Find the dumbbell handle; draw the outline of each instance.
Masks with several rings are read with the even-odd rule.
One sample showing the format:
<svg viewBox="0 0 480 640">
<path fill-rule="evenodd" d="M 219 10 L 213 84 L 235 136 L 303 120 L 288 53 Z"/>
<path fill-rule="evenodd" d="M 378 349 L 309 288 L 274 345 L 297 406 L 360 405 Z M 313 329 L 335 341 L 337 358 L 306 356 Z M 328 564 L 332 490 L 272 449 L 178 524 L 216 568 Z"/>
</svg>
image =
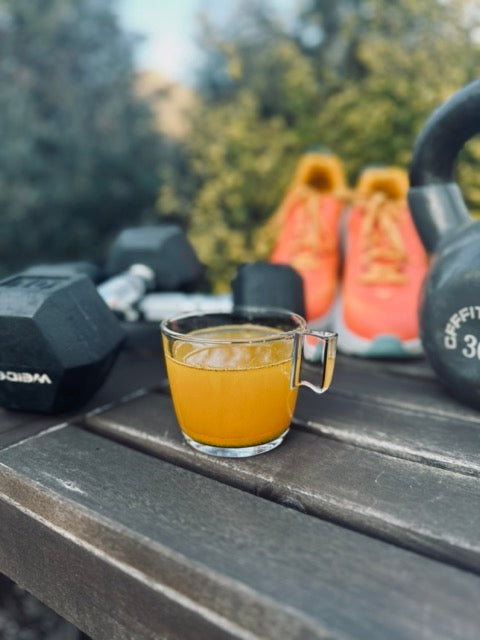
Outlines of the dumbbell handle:
<svg viewBox="0 0 480 640">
<path fill-rule="evenodd" d="M 134 321 L 138 320 L 140 315 L 136 308 L 137 304 L 145 295 L 149 291 L 154 288 L 155 280 L 155 274 L 151 268 L 142 264 L 134 264 L 126 271 L 104 282 L 96 288 L 98 292 L 110 309 L 122 317 L 122 319 L 129 321 Z"/>
<path fill-rule="evenodd" d="M 148 321 L 160 321 L 165 318 L 180 312 L 201 311 L 230 311 L 233 304 L 231 294 L 220 295 L 192 294 L 177 292 L 147 293 L 154 288 L 155 274 L 151 269 L 144 265 L 136 264 L 126 271 L 106 281 L 97 287 L 97 291 L 112 311 L 120 315 L 123 320 L 134 322 L 142 317 Z"/>
<path fill-rule="evenodd" d="M 139 308 L 145 320 L 150 321 L 160 321 L 164 319 L 180 313 L 199 312 L 231 312 L 233 305 L 233 299 L 232 294 L 228 293 L 219 295 L 215 295 L 196 293 L 164 292 L 162 293 L 151 293 L 145 296 L 139 304 Z"/>
</svg>

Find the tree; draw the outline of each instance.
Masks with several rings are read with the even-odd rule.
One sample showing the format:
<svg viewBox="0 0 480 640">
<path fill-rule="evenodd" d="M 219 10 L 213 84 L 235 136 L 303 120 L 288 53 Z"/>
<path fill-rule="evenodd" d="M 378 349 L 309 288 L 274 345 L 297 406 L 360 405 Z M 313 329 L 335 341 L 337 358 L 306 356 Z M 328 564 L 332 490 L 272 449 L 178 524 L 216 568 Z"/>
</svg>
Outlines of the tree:
<svg viewBox="0 0 480 640">
<path fill-rule="evenodd" d="M 310 146 L 322 144 L 342 157 L 352 186 L 363 166 L 376 162 L 408 168 L 415 139 L 431 111 L 452 93 L 475 77 L 480 61 L 479 27 L 480 15 L 473 0 L 337 0 L 312 0 L 299 12 L 293 25 L 283 25 L 267 2 L 244 0 L 227 27 L 215 26 L 205 18 L 203 29 L 204 62 L 198 77 L 198 88 L 204 104 L 192 116 L 194 133 L 186 143 L 182 174 L 170 176 L 159 196 L 160 213 L 180 203 L 190 222 L 190 236 L 209 269 L 209 279 L 215 288 L 227 288 L 236 267 L 243 261 L 268 257 L 268 246 L 254 243 L 253 237 L 278 206 L 299 156 Z M 480 206 L 473 168 L 480 151 L 474 141 L 464 154 L 461 170 L 469 202 Z"/>
<path fill-rule="evenodd" d="M 336 150 L 345 160 L 350 175 L 353 179 L 367 162 L 377 162 L 408 167 L 415 139 L 429 114 L 452 93 L 475 78 L 480 60 L 480 44 L 475 37 L 475 29 L 480 25 L 479 14 L 474 20 L 470 10 L 475 4 L 464 0 L 438 1 L 400 0 L 396 2 L 381 0 L 366 0 L 353 2 L 346 0 L 346 6 L 357 5 L 356 11 L 349 14 L 349 19 L 336 22 L 336 31 L 328 36 L 332 49 L 340 49 L 334 42 L 349 42 L 343 59 L 337 60 L 334 77 L 324 108 L 320 112 L 311 132 L 313 136 L 322 135 L 323 142 Z M 316 0 L 317 11 L 312 16 L 318 15 L 318 7 L 330 4 Z M 314 56 L 322 50 L 321 45 L 309 55 Z M 338 12 L 344 2 L 334 3 Z"/>
<path fill-rule="evenodd" d="M 158 145 L 147 105 L 135 97 L 133 85 L 132 42 L 120 29 L 109 0 L 0 0 L 0 133 L 0 269 L 9 271 L 37 261 L 80 258 L 91 259 L 102 257 L 104 245 L 121 226 L 139 221 L 154 204 L 158 187 Z"/>
<path fill-rule="evenodd" d="M 201 99 L 192 115 L 191 135 L 185 142 L 183 164 L 171 168 L 160 192 L 158 207 L 162 214 L 182 213 L 188 220 L 190 237 L 201 258 L 207 266 L 207 275 L 213 289 L 222 290 L 228 288 L 239 264 L 259 256 L 255 233 L 276 206 L 281 188 L 288 181 L 299 151 L 303 148 L 302 128 L 313 103 L 317 98 L 311 66 L 292 39 L 281 34 L 280 26 L 267 12 L 268 7 L 246 2 L 233 21 L 235 28 L 231 33 L 219 34 L 207 20 L 204 24 L 204 48 L 206 60 L 197 80 Z"/>
</svg>

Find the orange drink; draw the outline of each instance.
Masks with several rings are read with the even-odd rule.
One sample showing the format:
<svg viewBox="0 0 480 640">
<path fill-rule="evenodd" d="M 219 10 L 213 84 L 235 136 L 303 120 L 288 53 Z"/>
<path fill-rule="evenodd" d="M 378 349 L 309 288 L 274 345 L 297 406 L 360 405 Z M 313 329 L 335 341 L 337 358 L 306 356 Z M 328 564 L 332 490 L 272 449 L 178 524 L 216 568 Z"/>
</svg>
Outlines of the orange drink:
<svg viewBox="0 0 480 640">
<path fill-rule="evenodd" d="M 282 442 L 289 429 L 300 385 L 305 385 L 318 393 L 325 391 L 330 383 L 335 355 L 336 335 L 328 332 L 318 333 L 309 330 L 304 319 L 288 311 L 275 309 L 237 308 L 230 313 L 211 313 L 187 314 L 163 321 L 161 326 L 167 371 L 174 408 L 180 428 L 186 441 L 196 449 L 212 455 L 238 457 L 254 455 L 271 450 Z M 308 346 L 320 366 L 320 384 L 316 385 L 300 379 L 300 366 L 305 345 L 304 340 L 307 335 L 314 342 Z"/>
<path fill-rule="evenodd" d="M 256 445 L 268 442 L 282 435 L 287 429 L 291 421 L 297 395 L 297 388 L 291 388 L 291 379 L 293 340 L 280 340 L 274 342 L 237 344 L 210 344 L 200 345 L 190 342 L 178 342 L 173 345 L 172 356 L 167 355 L 166 362 L 177 418 L 184 433 L 197 442 L 219 447 L 240 447 Z M 277 330 L 266 327 L 245 325 L 235 326 L 224 325 L 213 329 L 203 329 L 189 333 L 189 339 L 197 337 L 248 341 L 274 335 Z"/>
</svg>

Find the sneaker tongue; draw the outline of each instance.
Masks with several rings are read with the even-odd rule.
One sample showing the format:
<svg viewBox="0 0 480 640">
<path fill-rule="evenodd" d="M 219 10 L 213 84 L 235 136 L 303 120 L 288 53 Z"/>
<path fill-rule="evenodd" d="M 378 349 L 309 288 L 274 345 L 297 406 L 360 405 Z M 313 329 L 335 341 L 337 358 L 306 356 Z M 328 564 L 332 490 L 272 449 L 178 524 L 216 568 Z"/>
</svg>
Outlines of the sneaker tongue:
<svg viewBox="0 0 480 640">
<path fill-rule="evenodd" d="M 407 256 L 403 239 L 400 230 L 401 216 L 405 203 L 400 200 L 391 200 L 385 193 L 376 192 L 364 204 L 364 216 L 361 230 L 363 243 L 365 269 L 361 275 L 362 282 L 373 284 L 401 284 L 407 281 L 403 269 Z"/>
</svg>

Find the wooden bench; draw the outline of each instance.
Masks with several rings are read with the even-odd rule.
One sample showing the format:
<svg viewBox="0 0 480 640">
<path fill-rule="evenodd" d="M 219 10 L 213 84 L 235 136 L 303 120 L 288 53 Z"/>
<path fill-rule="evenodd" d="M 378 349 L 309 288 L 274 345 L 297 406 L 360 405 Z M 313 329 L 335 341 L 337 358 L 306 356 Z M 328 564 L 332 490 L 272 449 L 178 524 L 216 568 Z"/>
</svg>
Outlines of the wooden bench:
<svg viewBox="0 0 480 640">
<path fill-rule="evenodd" d="M 480 636 L 480 414 L 448 397 L 424 361 L 381 362 L 339 357 L 332 389 L 323 397 L 301 391 L 293 428 L 282 446 L 270 453 L 245 460 L 208 458 L 185 445 L 179 433 L 168 392 L 157 329 L 133 334 L 105 386 L 80 414 L 51 418 L 0 412 L 0 570 L 96 640 L 218 639 L 401 638 L 477 640 Z"/>
</svg>

